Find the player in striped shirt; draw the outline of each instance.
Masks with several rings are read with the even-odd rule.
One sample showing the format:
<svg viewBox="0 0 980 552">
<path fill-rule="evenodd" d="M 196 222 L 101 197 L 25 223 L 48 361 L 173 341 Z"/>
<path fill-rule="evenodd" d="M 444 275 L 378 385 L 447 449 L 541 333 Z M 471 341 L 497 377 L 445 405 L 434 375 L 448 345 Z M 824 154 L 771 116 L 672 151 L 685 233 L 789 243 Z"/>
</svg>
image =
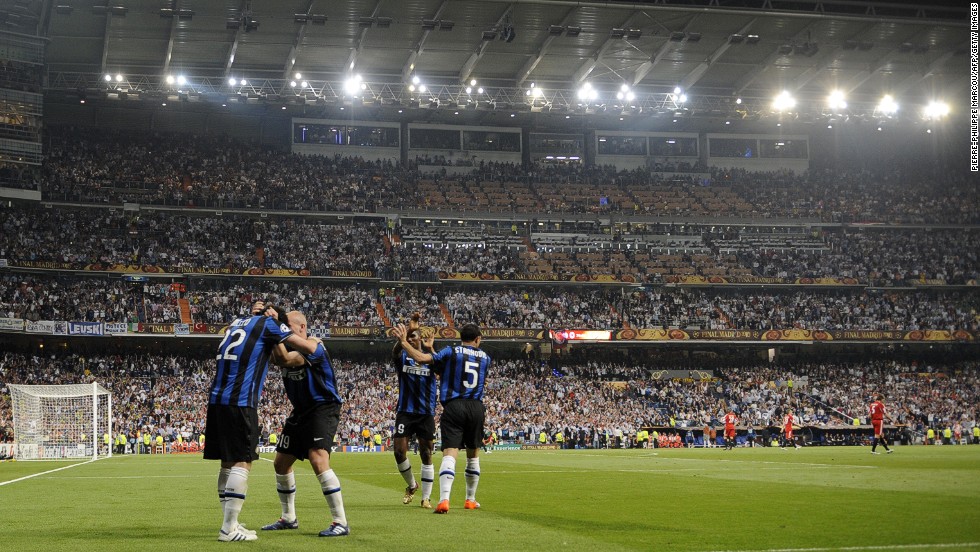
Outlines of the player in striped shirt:
<svg viewBox="0 0 980 552">
<path fill-rule="evenodd" d="M 257 540 L 256 532 L 243 528 L 237 520 L 246 496 L 248 475 L 253 461 L 259 459 L 256 450 L 260 433 L 257 409 L 273 348 L 284 342 L 305 354 L 313 353 L 316 345 L 294 334 L 284 320 L 278 322 L 275 308 L 258 300 L 253 306 L 250 316 L 239 318 L 231 322 L 218 348 L 216 375 L 210 391 L 207 413 L 204 458 L 222 461 L 218 481 L 218 494 L 223 508 L 224 520 L 218 536 L 219 541 Z"/>
<path fill-rule="evenodd" d="M 479 509 L 480 505 L 475 498 L 480 475 L 479 450 L 481 445 L 485 419 L 485 408 L 482 402 L 484 386 L 492 359 L 479 347 L 482 339 L 479 327 L 473 324 L 466 324 L 460 329 L 461 345 L 448 346 L 435 353 L 424 353 L 407 341 L 408 331 L 402 324 L 393 329 L 393 335 L 398 338 L 407 354 L 417 362 L 430 365 L 440 379 L 440 400 L 443 406 L 441 424 L 443 459 L 440 468 L 440 500 L 435 510 L 436 514 L 444 514 L 449 512 L 449 499 L 455 474 L 455 465 L 460 448 L 465 448 L 467 453 L 465 509 Z"/>
<path fill-rule="evenodd" d="M 419 363 L 409 356 L 398 341 L 392 350 L 392 361 L 398 375 L 399 393 L 393 438 L 394 452 L 397 468 L 407 484 L 402 504 L 409 504 L 420 487 L 422 491 L 421 508 L 432 509 L 430 497 L 434 479 L 434 467 L 432 463 L 432 453 L 435 435 L 436 382 L 435 375 L 427 364 Z M 432 336 L 422 341 L 419 327 L 420 315 L 415 313 L 409 323 L 407 340 L 416 349 L 426 352 L 434 352 Z M 411 464 L 407 456 L 409 442 L 412 436 L 416 436 L 421 460 L 421 486 L 415 480 Z"/>
<path fill-rule="evenodd" d="M 332 524 L 318 535 L 322 537 L 348 536 L 349 532 L 339 481 L 329 462 L 331 449 L 339 422 L 341 399 L 337 389 L 334 367 L 322 343 L 307 337 L 307 319 L 300 311 L 293 311 L 287 314 L 290 328 L 294 333 L 316 344 L 316 350 L 310 355 L 278 348 L 275 361 L 281 368 L 284 388 L 293 410 L 285 422 L 280 440 L 277 446 L 274 467 L 276 474 L 276 485 L 283 513 L 278 521 L 261 528 L 265 530 L 286 530 L 299 528 L 295 510 L 295 478 L 292 466 L 296 460 L 309 459 L 332 515 Z"/>
</svg>

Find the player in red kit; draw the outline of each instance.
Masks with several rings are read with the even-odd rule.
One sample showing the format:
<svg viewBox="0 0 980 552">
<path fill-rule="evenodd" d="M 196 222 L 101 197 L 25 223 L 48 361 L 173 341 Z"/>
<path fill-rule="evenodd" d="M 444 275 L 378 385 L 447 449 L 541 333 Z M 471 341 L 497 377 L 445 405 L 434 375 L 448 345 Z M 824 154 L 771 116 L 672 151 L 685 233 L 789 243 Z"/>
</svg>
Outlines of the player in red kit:
<svg viewBox="0 0 980 552">
<path fill-rule="evenodd" d="M 792 410 L 787 410 L 786 416 L 784 420 L 784 431 L 785 441 L 787 444 L 791 443 L 798 449 L 802 447 L 795 442 L 793 431 L 794 418 Z"/>
<path fill-rule="evenodd" d="M 724 434 L 726 449 L 731 450 L 735 447 L 736 441 L 736 431 L 735 426 L 738 420 L 738 416 L 730 410 L 723 418 L 724 428 Z"/>
<path fill-rule="evenodd" d="M 874 433 L 872 443 L 872 454 L 879 454 L 876 450 L 879 441 L 889 454 L 893 452 L 888 446 L 883 434 L 883 422 L 886 417 L 890 423 L 894 421 L 887 415 L 885 407 L 882 401 L 884 396 L 880 394 L 876 396 L 874 401 L 869 404 L 869 413 Z"/>
</svg>

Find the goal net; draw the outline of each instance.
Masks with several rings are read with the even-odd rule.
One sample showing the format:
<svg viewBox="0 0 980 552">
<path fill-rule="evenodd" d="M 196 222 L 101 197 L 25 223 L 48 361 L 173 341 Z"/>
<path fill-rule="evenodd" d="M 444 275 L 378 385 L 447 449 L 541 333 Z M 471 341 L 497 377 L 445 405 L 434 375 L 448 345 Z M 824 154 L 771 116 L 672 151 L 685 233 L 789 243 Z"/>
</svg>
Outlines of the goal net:
<svg viewBox="0 0 980 552">
<path fill-rule="evenodd" d="M 109 447 L 104 444 L 104 434 L 112 434 L 112 393 L 97 383 L 88 384 L 50 385 L 9 385 L 13 410 L 14 457 L 18 460 L 37 460 L 110 456 L 114 436 L 110 436 Z"/>
</svg>

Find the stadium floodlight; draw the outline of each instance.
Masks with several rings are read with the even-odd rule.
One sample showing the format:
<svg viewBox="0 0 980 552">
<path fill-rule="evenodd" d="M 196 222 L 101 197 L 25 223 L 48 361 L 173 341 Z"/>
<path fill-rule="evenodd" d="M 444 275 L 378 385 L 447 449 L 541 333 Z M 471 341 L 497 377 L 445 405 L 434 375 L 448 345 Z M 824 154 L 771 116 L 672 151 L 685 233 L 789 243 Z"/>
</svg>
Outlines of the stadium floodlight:
<svg viewBox="0 0 980 552">
<path fill-rule="evenodd" d="M 425 85 L 424 84 L 420 84 L 418 88 L 419 92 L 424 93 L 425 93 L 427 89 Z"/>
<path fill-rule="evenodd" d="M 828 98 L 828 106 L 831 110 L 835 110 L 846 109 L 847 105 L 843 91 L 839 90 L 835 90 L 831 92 Z"/>
<path fill-rule="evenodd" d="M 775 97 L 772 106 L 774 111 L 781 112 L 790 110 L 795 107 L 796 101 L 788 91 L 784 90 Z"/>
<path fill-rule="evenodd" d="M 476 86 L 477 82 L 477 80 L 475 79 L 471 79 L 469 83 L 471 87 L 472 86 Z"/>
<path fill-rule="evenodd" d="M 242 86 L 246 86 L 247 85 L 247 81 L 245 79 L 241 79 L 240 83 Z"/>
<path fill-rule="evenodd" d="M 471 86 L 467 86 L 465 89 L 465 91 L 467 94 L 471 94 L 472 92 L 472 88 Z"/>
<path fill-rule="evenodd" d="M 893 114 L 897 112 L 899 107 L 891 95 L 885 95 L 881 100 L 877 107 L 877 111 L 887 115 Z"/>
<path fill-rule="evenodd" d="M 738 99 L 737 97 L 735 101 L 736 105 L 741 105 L 742 103 L 742 98 L 739 97 Z"/>
<path fill-rule="evenodd" d="M 91 384 L 53 385 L 9 385 L 13 418 L 13 428 L 16 445 L 14 449 L 14 458 L 18 460 L 36 460 L 112 456 L 111 447 L 101 449 L 100 436 L 113 433 L 111 392 L 96 382 Z"/>
<path fill-rule="evenodd" d="M 124 79 L 123 75 L 121 74 L 116 74 L 115 77 L 116 82 L 122 82 Z"/>
<path fill-rule="evenodd" d="M 179 75 L 176 81 L 179 86 L 181 86 L 185 85 L 187 81 L 185 76 L 181 75 Z"/>
<path fill-rule="evenodd" d="M 108 74 L 107 73 L 104 77 L 104 80 L 107 82 L 111 82 L 112 78 L 112 76 Z"/>
<path fill-rule="evenodd" d="M 302 74 L 298 72 L 296 72 L 294 77 L 297 81 L 298 80 L 302 79 Z"/>
<path fill-rule="evenodd" d="M 361 84 L 362 78 L 359 74 L 351 77 L 346 80 L 344 84 L 344 89 L 345 93 L 351 96 L 356 96 L 361 89 Z"/>
<path fill-rule="evenodd" d="M 950 108 L 948 104 L 944 102 L 934 100 L 927 105 L 924 111 L 926 118 L 931 119 L 940 119 L 948 115 L 950 111 Z"/>
<path fill-rule="evenodd" d="M 580 100 L 590 101 L 594 100 L 598 98 L 598 93 L 596 89 L 594 89 L 590 83 L 586 82 L 580 88 L 577 95 Z"/>
<path fill-rule="evenodd" d="M 478 95 L 479 94 L 483 94 L 484 92 L 484 91 L 483 87 L 479 87 L 477 90 Z"/>
<path fill-rule="evenodd" d="M 297 84 L 295 80 L 294 81 L 290 81 L 290 84 L 289 82 L 290 87 L 294 88 L 298 85 Z"/>
<path fill-rule="evenodd" d="M 167 84 L 169 85 L 173 85 L 175 82 L 175 77 L 172 75 L 167 75 L 166 79 L 165 79 Z"/>
<path fill-rule="evenodd" d="M 229 86 L 233 86 L 232 87 L 236 86 L 237 82 L 238 81 L 234 78 L 229 78 L 228 81 Z"/>
<path fill-rule="evenodd" d="M 412 78 L 412 84 L 418 85 L 421 82 L 419 77 L 416 75 L 415 74 Z"/>
</svg>

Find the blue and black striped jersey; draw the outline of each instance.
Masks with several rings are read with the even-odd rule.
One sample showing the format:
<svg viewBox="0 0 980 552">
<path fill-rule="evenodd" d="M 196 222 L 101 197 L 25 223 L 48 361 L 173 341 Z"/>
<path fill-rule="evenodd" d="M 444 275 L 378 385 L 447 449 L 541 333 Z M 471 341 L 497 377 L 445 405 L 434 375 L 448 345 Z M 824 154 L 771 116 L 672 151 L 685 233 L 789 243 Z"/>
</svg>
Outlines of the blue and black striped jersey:
<svg viewBox="0 0 980 552">
<path fill-rule="evenodd" d="M 435 375 L 431 370 L 429 365 L 418 363 L 408 355 L 404 350 L 394 359 L 395 367 L 398 371 L 399 392 L 397 408 L 397 412 L 403 412 L 415 414 L 434 415 L 436 406 L 437 392 Z"/>
<path fill-rule="evenodd" d="M 482 400 L 485 381 L 492 359 L 481 349 L 464 345 L 446 347 L 433 354 L 433 367 L 440 375 L 440 400 L 442 404 L 458 398 Z"/>
<path fill-rule="evenodd" d="M 225 405 L 257 408 L 266 377 L 270 355 L 274 346 L 286 340 L 293 333 L 285 323 L 277 323 L 275 319 L 260 315 L 256 315 L 235 320 L 230 324 L 218 349 L 216 375 L 209 394 L 209 404 Z"/>
<path fill-rule="evenodd" d="M 330 358 L 322 344 L 318 344 L 314 353 L 305 356 L 305 365 L 297 367 L 282 368 L 282 374 L 285 391 L 296 413 L 305 412 L 318 404 L 325 403 L 341 404 L 343 402 L 337 390 L 335 373 Z"/>
</svg>

